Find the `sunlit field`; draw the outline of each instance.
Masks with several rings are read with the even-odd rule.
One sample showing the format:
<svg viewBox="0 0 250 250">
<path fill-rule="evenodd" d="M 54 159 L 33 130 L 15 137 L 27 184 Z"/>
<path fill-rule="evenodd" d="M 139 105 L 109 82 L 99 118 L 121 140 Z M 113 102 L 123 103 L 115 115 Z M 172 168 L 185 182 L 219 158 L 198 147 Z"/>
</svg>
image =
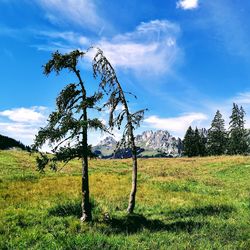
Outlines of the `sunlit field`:
<svg viewBox="0 0 250 250">
<path fill-rule="evenodd" d="M 39 174 L 35 168 L 35 157 L 20 151 L 0 151 L 0 249 L 250 249 L 250 157 L 236 156 L 196 158 L 163 159 L 139 159 L 139 169 L 137 201 L 134 215 L 126 216 L 126 210 L 131 184 L 131 160 L 90 160 L 90 188 L 94 222 L 81 224 L 79 219 L 81 215 L 81 161 L 73 161 L 56 173 L 48 171 L 44 174 Z"/>
</svg>

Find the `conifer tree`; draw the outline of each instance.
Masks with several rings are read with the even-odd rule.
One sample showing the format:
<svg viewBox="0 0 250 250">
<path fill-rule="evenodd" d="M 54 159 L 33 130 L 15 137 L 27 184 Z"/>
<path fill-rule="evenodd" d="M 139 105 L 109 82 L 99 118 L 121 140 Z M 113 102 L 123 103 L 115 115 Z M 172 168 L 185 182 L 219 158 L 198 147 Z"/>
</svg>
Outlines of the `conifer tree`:
<svg viewBox="0 0 250 250">
<path fill-rule="evenodd" d="M 207 130 L 204 128 L 203 127 L 200 131 L 200 138 L 199 153 L 200 156 L 206 156 L 207 154 Z"/>
<path fill-rule="evenodd" d="M 219 110 L 218 109 L 212 121 L 211 126 L 208 131 L 208 137 L 207 142 L 208 154 L 211 155 L 221 155 L 226 153 L 227 143 L 227 135 L 225 127 L 225 122 Z"/>
<path fill-rule="evenodd" d="M 53 148 L 53 154 L 50 158 L 45 154 L 41 153 L 41 156 L 37 158 L 38 169 L 43 172 L 47 164 L 54 170 L 56 169 L 56 163 L 59 161 L 66 163 L 72 159 L 77 158 L 81 159 L 82 163 L 82 221 L 89 221 L 92 219 L 91 206 L 89 196 L 88 163 L 88 157 L 92 156 L 91 147 L 88 143 L 88 129 L 99 129 L 103 131 L 107 131 L 101 121 L 96 118 L 92 119 L 88 118 L 88 112 L 91 110 L 101 110 L 97 105 L 103 96 L 103 92 L 99 90 L 92 94 L 88 95 L 86 87 L 80 73 L 78 66 L 78 60 L 86 54 L 78 50 L 76 50 L 66 54 L 60 54 L 58 51 L 52 54 L 52 58 L 44 67 L 44 74 L 48 75 L 54 72 L 58 75 L 62 70 L 66 69 L 75 76 L 76 83 L 70 83 L 61 91 L 56 100 L 56 110 L 50 114 L 47 126 L 41 128 L 36 137 L 34 147 L 37 148 L 41 148 L 47 141 Z"/>
<path fill-rule="evenodd" d="M 231 154 L 243 154 L 247 152 L 248 151 L 247 144 L 247 138 L 246 129 L 244 128 L 245 120 L 244 121 L 245 112 L 242 106 L 239 108 L 237 104 L 233 103 L 232 114 L 230 117 L 230 121 L 229 125 L 230 125 L 229 130 L 229 134 L 228 153 Z"/>
<path fill-rule="evenodd" d="M 198 129 L 197 126 L 194 132 L 193 143 L 193 156 L 198 156 L 200 155 L 201 145 L 201 137 Z"/>
<path fill-rule="evenodd" d="M 196 128 L 194 131 L 191 126 L 187 129 L 183 142 L 183 154 L 189 157 L 200 156 L 205 156 L 206 154 L 206 140 L 207 142 L 206 134 L 206 130 L 204 129 L 199 130 L 196 126 Z"/>
<path fill-rule="evenodd" d="M 186 156 L 190 157 L 195 156 L 195 152 L 196 150 L 194 142 L 195 141 L 194 139 L 195 133 L 191 126 L 188 127 L 190 128 L 188 128 L 184 137 L 183 144 L 183 154 Z"/>
</svg>

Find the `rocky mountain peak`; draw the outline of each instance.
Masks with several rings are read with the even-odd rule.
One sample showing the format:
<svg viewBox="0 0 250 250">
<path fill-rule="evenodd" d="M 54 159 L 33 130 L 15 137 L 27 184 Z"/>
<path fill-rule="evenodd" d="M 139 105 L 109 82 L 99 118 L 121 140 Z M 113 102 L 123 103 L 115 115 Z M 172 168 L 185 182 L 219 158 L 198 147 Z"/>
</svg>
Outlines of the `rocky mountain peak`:
<svg viewBox="0 0 250 250">
<path fill-rule="evenodd" d="M 138 157 L 147 157 L 145 156 L 153 157 L 154 155 L 175 156 L 180 155 L 182 148 L 182 144 L 181 139 L 173 137 L 168 131 L 164 130 L 159 130 L 155 131 L 149 130 L 135 136 L 135 143 L 138 148 L 140 148 L 141 153 L 139 153 Z M 117 142 L 113 137 L 109 136 L 104 139 L 97 144 L 98 145 L 93 148 L 100 153 L 105 156 L 112 155 L 116 146 Z"/>
<path fill-rule="evenodd" d="M 169 132 L 165 130 L 158 130 L 154 132 L 151 130 L 147 131 L 144 131 L 142 134 L 135 137 L 135 142 L 137 146 L 144 148 L 148 150 L 156 150 L 169 154 L 175 154 L 173 155 L 179 154 L 180 149 L 178 147 L 178 141 L 175 137 L 171 136 Z"/>
<path fill-rule="evenodd" d="M 99 142 L 97 145 L 98 146 L 103 146 L 112 148 L 112 147 L 116 146 L 117 142 L 112 136 L 109 136 Z"/>
</svg>

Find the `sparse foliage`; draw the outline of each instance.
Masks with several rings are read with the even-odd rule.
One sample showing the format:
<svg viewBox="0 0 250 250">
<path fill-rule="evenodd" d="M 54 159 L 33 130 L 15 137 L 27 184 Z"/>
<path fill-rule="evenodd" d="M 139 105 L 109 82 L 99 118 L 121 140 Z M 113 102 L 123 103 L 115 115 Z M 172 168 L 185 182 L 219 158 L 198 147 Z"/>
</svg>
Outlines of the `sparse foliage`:
<svg viewBox="0 0 250 250">
<path fill-rule="evenodd" d="M 96 77 L 100 76 L 101 83 L 100 84 L 103 89 L 107 92 L 111 92 L 110 97 L 105 106 L 109 107 L 110 111 L 109 122 L 109 126 L 112 128 L 117 127 L 120 129 L 124 120 L 125 122 L 123 134 L 122 138 L 117 146 L 117 149 L 123 146 L 131 148 L 132 154 L 133 167 L 132 174 L 132 187 L 129 200 L 129 204 L 127 210 L 128 213 L 133 213 L 135 205 L 135 200 L 137 188 L 137 149 L 135 143 L 134 133 L 134 129 L 141 125 L 140 123 L 144 116 L 145 109 L 133 113 L 130 111 L 126 97 L 121 85 L 118 79 L 115 71 L 111 64 L 108 60 L 104 55 L 102 49 L 101 51 L 99 48 L 93 61 L 93 65 L 94 75 Z M 115 111 L 119 103 L 122 105 L 122 111 L 117 115 L 115 115 Z"/>
</svg>

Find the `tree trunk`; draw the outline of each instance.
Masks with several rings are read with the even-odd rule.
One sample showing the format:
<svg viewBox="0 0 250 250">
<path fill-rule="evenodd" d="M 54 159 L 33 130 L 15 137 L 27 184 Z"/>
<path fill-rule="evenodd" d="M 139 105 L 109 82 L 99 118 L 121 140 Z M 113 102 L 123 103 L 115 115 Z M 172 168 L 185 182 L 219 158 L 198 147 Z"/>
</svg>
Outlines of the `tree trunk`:
<svg viewBox="0 0 250 250">
<path fill-rule="evenodd" d="M 82 136 L 82 148 L 83 152 L 82 163 L 82 214 L 81 221 L 91 221 L 92 219 L 91 206 L 89 196 L 89 189 L 88 168 L 88 133 L 87 135 L 88 127 L 88 122 L 86 101 L 86 90 L 80 74 L 80 70 L 77 70 L 74 66 L 74 71 L 78 79 L 81 86 L 82 95 L 83 107 L 82 106 L 83 117 Z"/>
<path fill-rule="evenodd" d="M 89 196 L 89 189 L 88 170 L 88 158 L 89 157 L 85 156 L 82 161 L 82 214 L 81 221 L 91 221 L 92 219 L 91 206 Z"/>
<path fill-rule="evenodd" d="M 129 200 L 129 202 L 127 210 L 128 213 L 131 214 L 133 213 L 135 206 L 135 202 L 137 187 L 137 162 L 136 147 L 134 141 L 133 132 L 132 135 L 132 159 L 133 163 L 132 174 L 132 186 L 130 195 Z"/>
<path fill-rule="evenodd" d="M 82 214 L 81 221 L 91 221 L 92 219 L 91 207 L 89 195 L 89 187 L 88 168 L 88 152 L 87 133 L 87 128 L 88 130 L 87 123 L 87 109 L 85 108 L 83 108 L 83 119 L 86 123 L 87 124 L 83 125 L 82 142 L 83 149 L 82 168 Z"/>
</svg>

